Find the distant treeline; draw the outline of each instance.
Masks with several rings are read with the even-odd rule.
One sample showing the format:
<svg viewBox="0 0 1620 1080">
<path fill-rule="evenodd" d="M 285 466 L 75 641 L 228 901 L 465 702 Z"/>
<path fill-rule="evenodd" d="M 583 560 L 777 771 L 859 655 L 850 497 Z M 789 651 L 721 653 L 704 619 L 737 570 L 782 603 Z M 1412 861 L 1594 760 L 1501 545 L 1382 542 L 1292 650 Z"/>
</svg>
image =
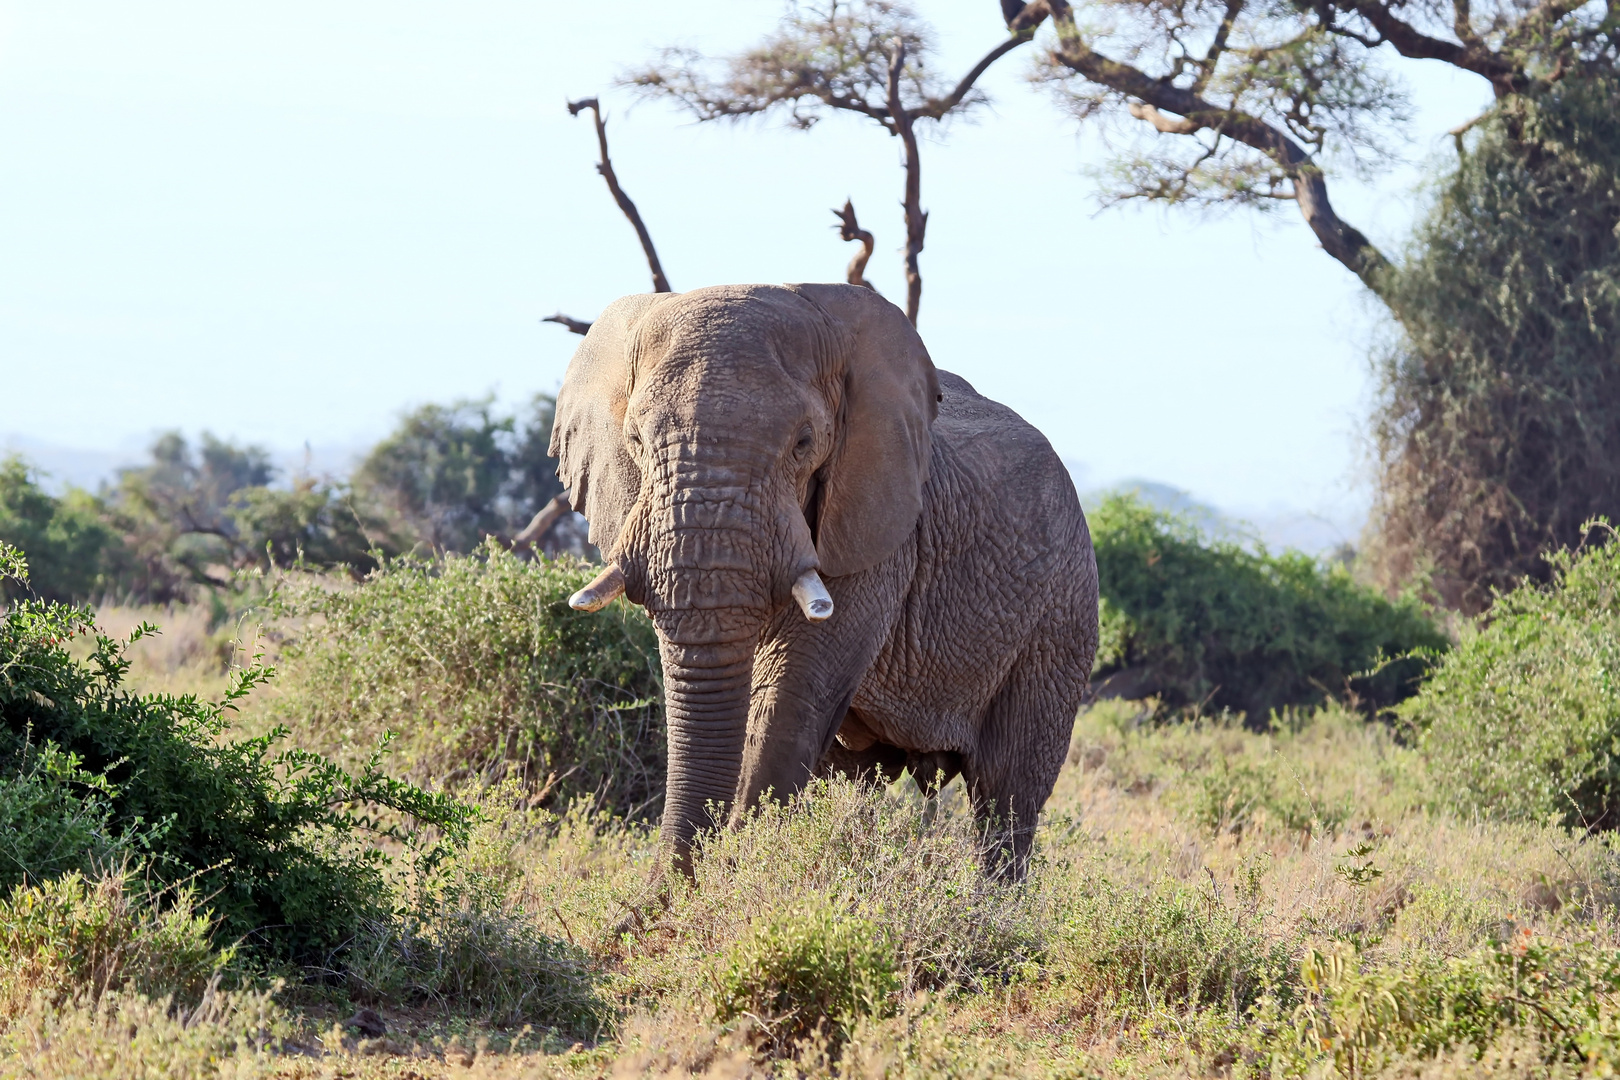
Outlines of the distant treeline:
<svg viewBox="0 0 1620 1080">
<path fill-rule="evenodd" d="M 349 478 L 298 474 L 281 478 L 265 448 L 223 440 L 205 432 L 194 444 L 177 431 L 163 434 L 151 445 L 147 463 L 124 469 L 94 492 L 72 487 L 59 497 L 48 492 L 42 475 L 19 455 L 0 459 L 0 539 L 20 549 L 29 561 L 31 589 L 44 599 L 74 601 L 107 598 L 156 604 L 193 598 L 199 588 L 228 585 L 240 570 L 303 562 L 362 573 L 376 567 L 378 557 L 414 550 L 469 552 L 486 537 L 510 538 L 562 489 L 549 448 L 554 400 L 542 394 L 514 414 L 501 413 L 487 400 L 423 406 L 404 416 L 396 429 L 371 449 Z"/>
</svg>

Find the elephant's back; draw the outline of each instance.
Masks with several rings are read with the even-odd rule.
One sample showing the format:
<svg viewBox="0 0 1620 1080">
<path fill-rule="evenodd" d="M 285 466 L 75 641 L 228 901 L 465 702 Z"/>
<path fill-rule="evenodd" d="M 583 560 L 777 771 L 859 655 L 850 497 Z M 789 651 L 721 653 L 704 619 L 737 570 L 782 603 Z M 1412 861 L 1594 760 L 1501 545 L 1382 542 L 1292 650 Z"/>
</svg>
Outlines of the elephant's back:
<svg viewBox="0 0 1620 1080">
<path fill-rule="evenodd" d="M 955 510 L 966 510 L 975 541 L 988 542 L 992 549 L 1014 551 L 1058 571 L 1069 561 L 1064 555 L 1081 550 L 1090 552 L 1090 538 L 1071 477 L 1046 437 L 1009 407 L 980 395 L 966 380 L 950 372 L 938 372 L 942 399 L 932 432 L 936 447 L 935 464 L 941 474 L 937 495 L 956 502 Z"/>
</svg>

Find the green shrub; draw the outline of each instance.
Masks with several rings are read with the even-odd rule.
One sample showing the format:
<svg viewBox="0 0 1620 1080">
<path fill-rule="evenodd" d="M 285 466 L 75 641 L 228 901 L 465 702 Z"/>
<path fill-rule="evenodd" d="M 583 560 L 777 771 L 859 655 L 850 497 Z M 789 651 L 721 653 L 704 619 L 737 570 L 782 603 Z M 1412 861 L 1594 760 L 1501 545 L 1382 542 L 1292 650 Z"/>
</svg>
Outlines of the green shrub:
<svg viewBox="0 0 1620 1080">
<path fill-rule="evenodd" d="M 49 877 L 122 847 L 138 854 L 154 881 L 191 883 L 218 914 L 224 940 L 242 939 L 263 956 L 327 964 L 362 922 L 385 909 L 384 853 L 357 843 L 362 833 L 409 840 L 402 827 L 384 827 L 364 808 L 380 806 L 461 836 L 470 811 L 452 800 L 391 779 L 380 772 L 380 749 L 353 775 L 307 750 L 274 748 L 288 733 L 281 727 L 255 738 L 232 738 L 227 714 L 271 671 L 257 666 L 236 673 L 225 699 L 213 704 L 190 697 L 131 694 L 121 684 L 129 666 L 122 645 L 97 632 L 89 610 L 33 600 L 9 605 L 0 621 L 0 775 L 8 778 L 6 810 L 19 836 L 45 837 L 54 828 L 67 827 L 62 844 L 13 841 L 13 855 L 38 861 L 0 865 L 0 885 Z M 26 567 L 15 551 L 0 544 L 0 573 L 25 580 Z M 79 637 L 93 641 L 87 662 L 74 659 L 68 644 Z M 63 799 L 63 785 L 82 787 L 81 808 Z M 143 624 L 130 640 L 156 630 Z"/>
<path fill-rule="evenodd" d="M 1059 883 L 1047 883 L 1053 910 L 1048 967 L 1070 993 L 1091 1004 L 1111 1001 L 1174 1009 L 1224 1008 L 1236 1016 L 1258 1001 L 1263 991 L 1281 981 L 1290 962 L 1290 944 L 1267 932 L 1261 898 L 1261 863 L 1248 864 L 1229 903 L 1201 882 L 1195 885 L 1164 877 L 1149 884 L 1125 884 L 1089 860 L 1071 868 Z"/>
<path fill-rule="evenodd" d="M 112 800 L 116 793 L 104 776 L 85 769 L 77 757 L 51 744 L 36 746 L 25 743 L 14 757 L 12 775 L 0 775 L 0 891 L 19 885 L 26 879 L 50 879 L 72 871 L 88 873 L 123 862 L 136 853 L 151 836 L 144 823 L 118 831 L 113 825 Z"/>
<path fill-rule="evenodd" d="M 22 551 L 31 564 L 30 590 L 45 599 L 61 601 L 86 600 L 118 586 L 116 569 L 122 540 L 104 519 L 101 509 L 91 494 L 75 488 L 59 499 L 42 490 L 37 477 L 19 455 L 0 458 L 0 540 Z M 0 580 L 0 601 L 11 595 L 24 595 L 20 582 Z"/>
<path fill-rule="evenodd" d="M 230 962 L 235 947 L 216 948 L 212 940 L 213 918 L 199 911 L 194 890 L 185 887 L 171 898 L 152 898 L 127 871 L 112 872 L 91 881 L 75 871 L 34 885 L 17 885 L 0 903 L 0 1012 L 10 1017 L 40 991 L 65 999 L 100 996 L 104 992 L 128 990 L 154 997 L 174 996 L 189 1001 L 199 1000 L 209 980 Z"/>
<path fill-rule="evenodd" d="M 1468 632 L 1415 698 L 1401 707 L 1401 715 L 1421 731 L 1421 745 L 1442 800 L 1458 814 L 1510 820 L 1560 820 L 1571 827 L 1620 827 L 1620 542 L 1610 539 L 1576 552 L 1562 551 L 1549 557 L 1552 580 L 1546 585 L 1530 582 L 1497 599 L 1479 628 Z"/>
<path fill-rule="evenodd" d="M 518 847 L 537 835 L 555 839 L 560 821 L 553 813 L 531 806 L 520 784 L 510 780 L 484 792 L 477 804 L 482 813 L 466 844 L 435 863 L 418 865 L 398 883 L 395 915 L 367 924 L 347 958 L 345 977 L 359 999 L 453 1008 L 458 1015 L 513 1027 L 526 1023 L 554 1027 L 589 1040 L 598 1037 L 608 1017 L 584 948 L 541 932 L 536 910 L 563 923 L 564 933 L 573 934 L 553 904 L 535 903 L 515 858 Z"/>
<path fill-rule="evenodd" d="M 299 732 L 335 748 L 373 741 L 389 728 L 400 732 L 400 753 L 413 774 L 450 782 L 476 776 L 492 779 L 516 770 L 557 806 L 586 794 L 625 814 L 657 816 L 663 796 L 665 748 L 656 637 L 643 612 L 623 601 L 595 615 L 569 609 L 566 598 L 593 578 L 597 568 L 575 560 L 523 560 L 491 543 L 472 556 L 390 560 L 356 588 L 335 590 L 311 580 L 284 586 L 280 613 L 307 621 L 301 637 L 289 644 L 291 690 L 281 711 L 304 725 Z"/>
<path fill-rule="evenodd" d="M 891 1015 L 901 984 L 896 969 L 895 947 L 882 927 L 869 920 L 818 903 L 800 911 L 773 915 L 762 920 L 728 949 L 715 981 L 716 1018 L 727 1022 L 746 1015 L 756 1020 L 779 1052 L 791 1050 L 794 1045 L 816 1033 L 840 1043 L 858 1019 Z"/>
<path fill-rule="evenodd" d="M 1296 551 L 1273 555 L 1207 533 L 1186 517 L 1153 508 L 1132 495 L 1113 495 L 1089 514 L 1103 600 L 1102 641 L 1095 678 L 1128 673 L 1138 695 L 1157 695 L 1170 706 L 1203 705 L 1245 712 L 1252 723 L 1285 706 L 1316 704 L 1328 696 L 1353 697 L 1375 708 L 1391 704 L 1412 692 L 1427 663 L 1413 651 L 1443 649 L 1448 641 L 1414 600 L 1391 601 L 1352 580 L 1343 567 L 1327 567 Z"/>
<path fill-rule="evenodd" d="M 1558 942 L 1524 928 L 1458 958 L 1416 957 L 1384 966 L 1363 964 L 1352 946 L 1342 943 L 1325 950 L 1307 949 L 1300 965 L 1301 1002 L 1290 1009 L 1268 1000 L 1257 1010 L 1260 1031 L 1270 1031 L 1269 1057 L 1275 1074 L 1298 1075 L 1325 1058 L 1345 1075 L 1361 1075 L 1397 1056 L 1422 1059 L 1460 1048 L 1477 1054 L 1509 1032 L 1526 1036 L 1541 1048 L 1544 1059 L 1580 1063 L 1592 1070 L 1584 1075 L 1610 1075 L 1620 1060 L 1620 1023 L 1612 1001 L 1620 988 L 1620 951 L 1594 942 Z"/>
<path fill-rule="evenodd" d="M 1258 761 L 1219 755 L 1212 756 L 1201 768 L 1184 774 L 1181 801 L 1190 818 L 1211 832 L 1239 834 L 1252 827 L 1274 826 L 1291 832 L 1309 834 L 1318 828 L 1334 832 L 1351 811 L 1345 804 L 1331 804 L 1311 796 L 1287 762 L 1277 756 Z"/>
<path fill-rule="evenodd" d="M 32 1080 L 63 1080 L 93 1077 L 103 1080 L 249 1080 L 254 1077 L 286 1076 L 288 1057 L 280 1047 L 295 1033 L 294 1025 L 275 1001 L 272 990 L 209 991 L 194 1008 L 178 1008 L 166 997 L 155 999 L 135 993 L 110 992 L 91 1002 L 80 997 L 62 1002 L 55 995 L 40 994 L 0 1032 L 0 1074 Z"/>
<path fill-rule="evenodd" d="M 657 922 L 669 936 L 635 959 L 626 975 L 635 993 L 690 994 L 691 972 L 711 970 L 710 991 L 759 993 L 774 980 L 791 983 L 802 965 L 826 964 L 848 973 L 836 993 L 852 1001 L 863 978 L 874 988 L 886 987 L 891 966 L 899 993 L 908 998 L 924 991 L 974 992 L 1013 980 L 1029 967 L 1042 948 L 1042 929 L 1027 889 L 990 881 L 983 871 L 983 842 L 958 788 L 949 788 L 932 809 L 911 791 L 875 790 L 842 779 L 812 782 L 789 802 L 763 804 L 738 827 L 705 835 L 695 864 L 693 888 L 679 892 Z M 730 1007 L 708 1000 L 709 1013 L 726 1013 Z"/>
<path fill-rule="evenodd" d="M 1421 574 L 1446 605 L 1477 613 L 1524 576 L 1547 580 L 1542 553 L 1567 544 L 1583 522 L 1596 514 L 1620 515 L 1620 126 L 1620 82 L 1611 54 L 1531 93 L 1506 94 L 1460 139 L 1455 164 L 1436 183 L 1432 205 L 1416 224 L 1410 248 L 1377 290 L 1399 324 L 1399 338 L 1381 359 L 1379 397 L 1371 426 L 1379 476 L 1370 559 L 1387 581 L 1405 584 Z"/>
</svg>

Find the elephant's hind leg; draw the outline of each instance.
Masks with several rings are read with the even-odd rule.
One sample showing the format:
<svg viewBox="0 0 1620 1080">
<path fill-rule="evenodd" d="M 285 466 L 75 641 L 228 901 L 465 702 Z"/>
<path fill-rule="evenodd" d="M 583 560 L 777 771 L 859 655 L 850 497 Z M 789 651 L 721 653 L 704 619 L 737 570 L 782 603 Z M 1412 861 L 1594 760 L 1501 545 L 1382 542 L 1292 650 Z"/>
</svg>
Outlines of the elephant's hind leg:
<svg viewBox="0 0 1620 1080">
<path fill-rule="evenodd" d="M 1020 660 L 986 710 L 976 747 L 964 758 L 962 772 L 978 824 L 986 839 L 985 868 L 992 876 L 1021 880 L 1026 875 L 1039 813 L 1052 791 L 1068 749 L 1084 681 L 1065 673 L 1061 665 L 1043 661 L 1040 654 Z"/>
</svg>

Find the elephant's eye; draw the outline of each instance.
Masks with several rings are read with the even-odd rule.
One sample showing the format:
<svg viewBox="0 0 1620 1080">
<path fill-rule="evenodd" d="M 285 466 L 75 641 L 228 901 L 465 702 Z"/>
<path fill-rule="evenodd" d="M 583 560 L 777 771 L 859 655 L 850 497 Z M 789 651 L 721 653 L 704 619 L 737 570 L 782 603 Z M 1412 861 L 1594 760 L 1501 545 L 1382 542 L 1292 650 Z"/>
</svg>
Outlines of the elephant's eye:
<svg viewBox="0 0 1620 1080">
<path fill-rule="evenodd" d="M 801 457 L 808 453 L 813 443 L 813 433 L 806 428 L 800 435 L 796 442 L 794 449 L 795 454 Z"/>
</svg>

